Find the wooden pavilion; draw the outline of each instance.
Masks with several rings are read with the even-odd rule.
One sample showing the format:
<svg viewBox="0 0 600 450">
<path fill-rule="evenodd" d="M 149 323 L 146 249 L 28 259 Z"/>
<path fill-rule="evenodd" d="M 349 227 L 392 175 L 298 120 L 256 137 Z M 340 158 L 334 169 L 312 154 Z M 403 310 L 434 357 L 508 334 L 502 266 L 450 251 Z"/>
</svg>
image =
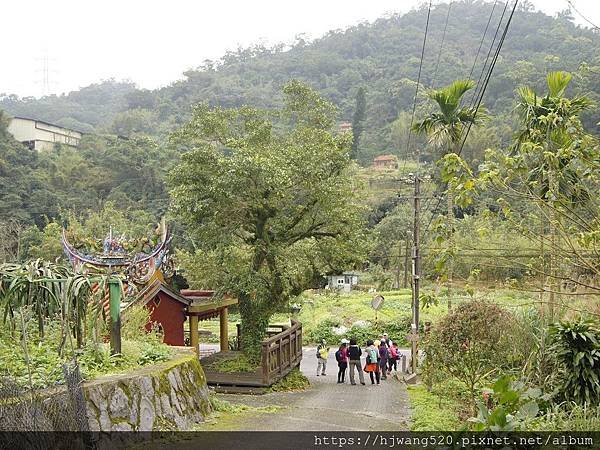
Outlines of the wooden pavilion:
<svg viewBox="0 0 600 450">
<path fill-rule="evenodd" d="M 229 351 L 228 309 L 229 307 L 238 303 L 237 299 L 227 296 L 219 300 L 214 299 L 214 291 L 185 289 L 181 291 L 181 295 L 189 302 L 186 313 L 189 319 L 190 344 L 199 355 L 199 332 L 198 327 L 199 321 L 219 317 L 220 328 L 219 326 L 220 352 Z"/>
<path fill-rule="evenodd" d="M 121 310 L 126 320 L 128 308 L 134 305 L 144 305 L 150 312 L 150 320 L 146 327 L 149 332 L 152 327 L 157 326 L 164 335 L 164 342 L 169 345 L 178 346 L 186 346 L 185 334 L 186 322 L 188 322 L 189 344 L 199 355 L 199 321 L 220 317 L 220 351 L 229 351 L 228 308 L 233 305 L 237 304 L 237 299 L 225 296 L 222 300 L 215 300 L 213 291 L 183 290 L 178 293 L 167 285 L 162 277 L 157 276 L 130 303 L 124 304 Z"/>
<path fill-rule="evenodd" d="M 262 341 L 261 356 L 261 363 L 253 372 L 235 373 L 220 372 L 216 367 L 221 360 L 234 359 L 240 355 L 239 340 L 239 325 L 237 330 L 238 344 L 231 352 L 229 346 L 228 313 L 229 307 L 238 304 L 237 299 L 226 296 L 220 299 L 215 298 L 214 291 L 196 290 L 181 290 L 179 294 L 173 290 L 160 278 L 150 283 L 138 296 L 134 301 L 124 308 L 125 316 L 127 308 L 133 304 L 142 304 L 151 310 L 151 321 L 146 327 L 159 326 L 164 334 L 164 342 L 170 345 L 185 345 L 185 323 L 188 322 L 189 336 L 189 344 L 200 357 L 199 340 L 199 321 L 219 317 L 220 351 L 202 358 L 202 363 L 208 384 L 216 386 L 221 391 L 259 392 L 255 389 L 265 389 L 299 366 L 302 356 L 302 324 L 292 320 L 290 325 L 270 325 L 266 331 L 266 338 Z"/>
</svg>

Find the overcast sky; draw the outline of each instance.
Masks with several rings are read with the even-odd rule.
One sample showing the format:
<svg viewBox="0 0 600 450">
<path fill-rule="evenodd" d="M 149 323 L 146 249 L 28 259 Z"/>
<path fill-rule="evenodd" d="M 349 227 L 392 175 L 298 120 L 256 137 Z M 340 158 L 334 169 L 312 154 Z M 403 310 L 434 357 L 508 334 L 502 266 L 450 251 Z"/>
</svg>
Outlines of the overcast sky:
<svg viewBox="0 0 600 450">
<path fill-rule="evenodd" d="M 49 93 L 63 93 L 105 79 L 130 80 L 145 88 L 156 88 L 180 79 L 184 70 L 198 66 L 206 59 L 218 59 L 226 50 L 258 43 L 270 44 L 292 41 L 297 34 L 304 33 L 314 39 L 330 30 L 344 28 L 365 20 L 372 21 L 390 12 L 406 12 L 425 0 L 307 0 L 297 1 L 267 0 L 84 0 L 18 0 L 3 3 L 0 36 L 2 44 L 2 63 L 0 71 L 0 93 L 13 93 L 23 96 L 40 96 L 47 87 Z M 571 0 L 577 9 L 595 24 L 600 23 L 600 0 Z M 566 0 L 533 0 L 535 6 L 552 15 L 568 6 Z M 48 63 L 48 70 L 44 71 L 45 59 Z M 579 23 L 585 23 L 575 15 Z"/>
</svg>

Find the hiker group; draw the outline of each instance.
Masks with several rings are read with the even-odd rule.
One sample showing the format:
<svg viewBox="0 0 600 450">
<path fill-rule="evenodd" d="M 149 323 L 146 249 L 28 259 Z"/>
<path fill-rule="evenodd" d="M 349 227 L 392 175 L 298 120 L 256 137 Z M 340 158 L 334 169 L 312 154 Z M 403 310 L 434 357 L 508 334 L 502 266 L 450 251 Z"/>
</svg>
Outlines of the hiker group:
<svg viewBox="0 0 600 450">
<path fill-rule="evenodd" d="M 393 371 L 397 371 L 397 364 L 401 354 L 396 343 L 389 339 L 385 333 L 376 340 L 367 340 L 364 352 L 366 356 L 364 366 L 361 361 L 361 357 L 364 351 L 358 346 L 356 339 L 350 339 L 350 341 L 343 339 L 335 355 L 339 370 L 338 373 L 337 383 L 345 383 L 346 370 L 348 369 L 350 374 L 350 385 L 356 385 L 355 378 L 355 369 L 357 370 L 360 384 L 365 385 L 363 371 L 369 373 L 371 384 L 380 384 L 380 380 L 385 380 Z M 327 360 L 329 353 L 329 348 L 323 339 L 321 343 L 317 348 L 317 376 L 322 376 L 326 375 Z"/>
</svg>

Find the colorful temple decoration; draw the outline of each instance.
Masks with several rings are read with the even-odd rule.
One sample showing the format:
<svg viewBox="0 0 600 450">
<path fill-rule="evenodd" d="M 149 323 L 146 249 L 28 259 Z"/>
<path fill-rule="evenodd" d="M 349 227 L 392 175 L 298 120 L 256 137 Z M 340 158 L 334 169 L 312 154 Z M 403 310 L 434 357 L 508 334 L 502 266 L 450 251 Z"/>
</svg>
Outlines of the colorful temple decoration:
<svg viewBox="0 0 600 450">
<path fill-rule="evenodd" d="M 101 251 L 94 251 L 80 246 L 76 246 L 69 242 L 66 230 L 63 230 L 62 243 L 64 251 L 75 271 L 92 274 L 117 275 L 130 285 L 134 284 L 140 287 L 146 285 L 159 270 L 165 279 L 173 275 L 173 263 L 169 251 L 169 246 L 171 239 L 166 226 L 163 220 L 157 230 L 159 237 L 158 243 L 154 246 L 150 246 L 148 238 L 136 240 L 127 239 L 124 235 L 114 235 L 111 227 L 109 233 L 102 242 Z"/>
</svg>

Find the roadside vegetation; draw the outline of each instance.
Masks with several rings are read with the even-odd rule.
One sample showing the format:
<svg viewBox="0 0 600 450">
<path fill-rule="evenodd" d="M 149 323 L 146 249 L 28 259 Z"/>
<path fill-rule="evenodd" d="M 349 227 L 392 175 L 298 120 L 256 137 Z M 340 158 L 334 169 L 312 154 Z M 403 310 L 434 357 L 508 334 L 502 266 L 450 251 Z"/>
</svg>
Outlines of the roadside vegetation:
<svg viewBox="0 0 600 450">
<path fill-rule="evenodd" d="M 239 299 L 229 321 L 241 324 L 240 354 L 215 366 L 226 373 L 255 371 L 268 325 L 296 318 L 303 323 L 304 345 L 326 340 L 333 348 L 343 338 L 356 338 L 360 344 L 385 332 L 403 347 L 413 324 L 411 292 L 413 233 L 419 233 L 421 264 L 419 386 L 410 388 L 414 429 L 502 431 L 564 429 L 597 430 L 600 419 L 600 145 L 598 134 L 598 35 L 575 24 L 565 11 L 552 18 L 521 8 L 511 31 L 517 37 L 504 48 L 498 70 L 482 85 L 469 78 L 464 56 L 476 48 L 463 29 L 488 15 L 490 3 L 456 1 L 449 33 L 436 89 L 415 90 L 413 43 L 420 29 L 405 25 L 424 16 L 425 8 L 332 34 L 312 43 L 296 42 L 288 52 L 258 47 L 227 54 L 221 62 L 186 72 L 186 79 L 155 92 L 111 83 L 82 90 L 84 95 L 114 90 L 105 106 L 94 105 L 110 119 L 91 118 L 81 111 L 65 118 L 64 105 L 73 95 L 31 101 L 7 96 L 0 103 L 14 112 L 45 106 L 47 115 L 115 135 L 85 135 L 78 149 L 60 147 L 44 154 L 27 149 L 8 133 L 8 116 L 0 110 L 0 187 L 7 193 L 0 198 L 0 375 L 10 375 L 29 388 L 49 387 L 61 379 L 61 362 L 77 358 L 86 379 L 161 361 L 172 355 L 157 333 L 144 330 L 149 317 L 142 311 L 130 311 L 123 327 L 123 355 L 109 356 L 103 300 L 93 294 L 91 277 L 67 267 L 59 240 L 63 226 L 80 231 L 92 250 L 100 251 L 99 233 L 112 223 L 123 233 L 139 234 L 162 214 L 172 219 L 177 273 L 170 282 L 173 288 L 213 289 L 217 298 L 227 294 Z M 360 283 L 349 295 L 325 288 L 326 277 L 350 271 L 360 274 Z M 272 388 L 276 391 L 305 389 L 307 380 L 296 370 Z M 217 411 L 229 417 L 259 411 L 212 400 Z M 388 152 L 399 158 L 398 165 L 376 169 L 372 156 Z M 216 341 L 218 321 L 203 322 L 208 332 L 202 342 Z M 413 186 L 421 185 L 419 221 L 413 213 Z M 376 293 L 386 297 L 380 311 L 374 311 L 370 303 Z M 352 117 L 352 131 L 343 123 Z M 371 68 L 383 67 L 379 76 Z"/>
<path fill-rule="evenodd" d="M 19 312 L 19 319 L 10 327 L 0 327 L 0 354 L 2 361 L 0 376 L 11 378 L 24 388 L 41 389 L 64 383 L 64 377 L 62 365 L 76 359 L 83 378 L 89 380 L 105 375 L 130 371 L 140 367 L 170 359 L 174 354 L 173 349 L 162 343 L 162 336 L 156 332 L 147 332 L 145 326 L 149 318 L 149 312 L 143 307 L 132 307 L 122 328 L 122 355 L 111 357 L 109 345 L 107 341 L 108 327 L 90 311 L 85 320 L 87 329 L 90 333 L 82 345 L 77 346 L 73 339 L 64 339 L 64 328 L 59 315 L 43 318 L 44 335 L 40 335 L 38 319 L 32 307 L 23 306 Z M 99 326 L 95 329 L 91 325 L 95 322 Z"/>
</svg>

